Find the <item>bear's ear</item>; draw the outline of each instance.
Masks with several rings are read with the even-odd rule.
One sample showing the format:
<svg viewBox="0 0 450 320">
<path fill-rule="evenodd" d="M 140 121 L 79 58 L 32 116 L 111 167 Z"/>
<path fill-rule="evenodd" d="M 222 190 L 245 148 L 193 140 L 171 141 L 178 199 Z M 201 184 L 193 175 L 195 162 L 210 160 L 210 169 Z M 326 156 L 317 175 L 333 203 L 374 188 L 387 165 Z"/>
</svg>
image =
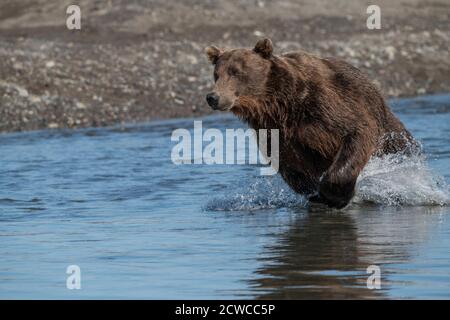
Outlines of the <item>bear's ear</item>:
<svg viewBox="0 0 450 320">
<path fill-rule="evenodd" d="M 272 42 L 270 39 L 266 38 L 264 39 L 262 39 L 257 42 L 253 50 L 255 52 L 259 54 L 264 58 L 266 58 L 266 59 L 271 57 L 273 52 L 273 47 Z"/>
<path fill-rule="evenodd" d="M 213 65 L 216 64 L 216 63 L 220 56 L 223 52 L 222 50 L 214 46 L 209 46 L 205 48 L 205 52 L 207 55 L 209 60 Z"/>
</svg>

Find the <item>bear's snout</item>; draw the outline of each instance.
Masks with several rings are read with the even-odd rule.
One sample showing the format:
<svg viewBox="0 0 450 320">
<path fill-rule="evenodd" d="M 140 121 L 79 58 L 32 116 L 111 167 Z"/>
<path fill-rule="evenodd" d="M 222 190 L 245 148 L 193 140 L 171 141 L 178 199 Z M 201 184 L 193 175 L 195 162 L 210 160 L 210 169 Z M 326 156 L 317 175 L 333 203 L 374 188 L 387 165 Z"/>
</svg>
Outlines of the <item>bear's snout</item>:
<svg viewBox="0 0 450 320">
<path fill-rule="evenodd" d="M 212 92 L 206 95 L 206 100 L 209 106 L 213 109 L 218 109 L 219 103 L 219 97 L 216 93 Z"/>
</svg>

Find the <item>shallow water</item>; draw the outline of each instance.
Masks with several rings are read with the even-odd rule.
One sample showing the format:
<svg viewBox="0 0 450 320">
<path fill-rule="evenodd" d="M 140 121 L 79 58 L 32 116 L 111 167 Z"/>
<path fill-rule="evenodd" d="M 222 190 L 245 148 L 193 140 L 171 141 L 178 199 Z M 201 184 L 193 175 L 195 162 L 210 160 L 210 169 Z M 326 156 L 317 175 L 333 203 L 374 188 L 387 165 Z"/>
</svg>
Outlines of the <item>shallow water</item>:
<svg viewBox="0 0 450 320">
<path fill-rule="evenodd" d="M 279 177 L 261 177 L 255 165 L 174 165 L 169 157 L 174 143 L 169 140 L 173 129 L 193 127 L 193 119 L 173 120 L 119 128 L 88 129 L 75 131 L 41 131 L 0 135 L 0 298 L 214 298 L 450 298 L 450 233 L 448 185 L 450 177 L 450 95 L 439 95 L 390 102 L 394 110 L 416 137 L 422 141 L 427 159 L 417 158 L 401 162 L 397 159 L 373 160 L 360 177 L 354 203 L 344 211 L 326 210 L 319 206 L 310 207 L 303 199 L 290 191 Z M 231 116 L 204 117 L 204 127 L 226 128 L 243 126 Z M 81 290 L 67 290 L 66 285 L 66 267 L 74 264 L 81 268 Z M 368 265 L 378 265 L 381 270 L 381 290 L 369 290 L 366 285 Z"/>
</svg>

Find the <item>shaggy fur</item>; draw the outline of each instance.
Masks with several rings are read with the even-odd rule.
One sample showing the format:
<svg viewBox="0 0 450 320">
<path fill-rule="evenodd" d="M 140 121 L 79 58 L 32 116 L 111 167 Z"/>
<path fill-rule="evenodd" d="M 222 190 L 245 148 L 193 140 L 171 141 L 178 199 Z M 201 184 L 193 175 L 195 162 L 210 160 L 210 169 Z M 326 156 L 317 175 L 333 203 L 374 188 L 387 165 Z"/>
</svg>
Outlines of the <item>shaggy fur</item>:
<svg viewBox="0 0 450 320">
<path fill-rule="evenodd" d="M 392 113 L 377 89 L 358 69 L 344 62 L 334 59 L 326 59 L 302 52 L 289 53 L 279 56 L 273 55 L 272 43 L 268 38 L 258 41 L 253 50 L 237 49 L 227 51 L 209 46 L 206 51 L 209 59 L 215 66 L 214 76 L 216 81 L 214 93 L 219 99 L 215 109 L 231 111 L 255 129 L 280 129 L 280 173 L 289 186 L 297 192 L 308 196 L 311 201 L 324 203 L 331 207 L 341 208 L 347 205 L 353 196 L 356 181 L 358 176 L 372 155 L 380 156 L 405 150 L 407 145 L 415 144 L 413 138 L 396 116 Z"/>
</svg>

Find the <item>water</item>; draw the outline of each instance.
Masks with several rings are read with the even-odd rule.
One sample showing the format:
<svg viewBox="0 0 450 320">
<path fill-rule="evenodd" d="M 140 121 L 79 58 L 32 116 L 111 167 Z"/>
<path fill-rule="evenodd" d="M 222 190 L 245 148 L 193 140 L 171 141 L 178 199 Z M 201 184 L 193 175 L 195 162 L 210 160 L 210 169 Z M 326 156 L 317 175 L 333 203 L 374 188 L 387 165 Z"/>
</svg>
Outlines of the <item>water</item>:
<svg viewBox="0 0 450 320">
<path fill-rule="evenodd" d="M 291 192 L 279 177 L 261 177 L 257 166 L 243 165 L 174 165 L 169 158 L 174 143 L 169 140 L 174 128 L 193 128 L 193 119 L 173 120 L 119 128 L 88 129 L 73 131 L 41 131 L 0 135 L 0 298 L 162 298 L 423 298 L 450 298 L 450 230 L 448 184 L 450 180 L 450 94 L 391 102 L 394 110 L 423 145 L 427 158 L 372 160 L 360 178 L 354 203 L 344 211 L 327 210 L 319 206 L 310 207 L 303 198 Z M 204 117 L 204 127 L 228 128 L 243 126 L 231 116 Z M 368 265 L 378 265 L 381 270 L 381 290 L 369 290 L 366 285 Z M 68 290 L 66 268 L 74 264 L 81 268 L 81 290 Z"/>
</svg>

